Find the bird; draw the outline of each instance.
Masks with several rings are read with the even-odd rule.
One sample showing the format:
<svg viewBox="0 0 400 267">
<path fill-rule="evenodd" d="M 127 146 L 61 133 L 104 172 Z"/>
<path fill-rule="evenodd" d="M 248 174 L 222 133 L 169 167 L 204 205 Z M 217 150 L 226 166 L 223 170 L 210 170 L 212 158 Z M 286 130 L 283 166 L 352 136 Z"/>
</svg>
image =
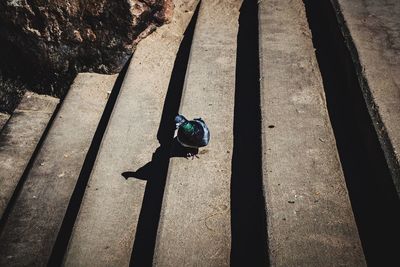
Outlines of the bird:
<svg viewBox="0 0 400 267">
<path fill-rule="evenodd" d="M 177 131 L 177 140 L 179 144 L 188 149 L 187 157 L 192 156 L 192 160 L 197 155 L 198 148 L 207 146 L 210 140 L 210 132 L 204 120 L 200 118 L 196 118 L 192 120 L 188 120 L 182 115 L 178 114 L 175 118 L 175 123 Z"/>
</svg>

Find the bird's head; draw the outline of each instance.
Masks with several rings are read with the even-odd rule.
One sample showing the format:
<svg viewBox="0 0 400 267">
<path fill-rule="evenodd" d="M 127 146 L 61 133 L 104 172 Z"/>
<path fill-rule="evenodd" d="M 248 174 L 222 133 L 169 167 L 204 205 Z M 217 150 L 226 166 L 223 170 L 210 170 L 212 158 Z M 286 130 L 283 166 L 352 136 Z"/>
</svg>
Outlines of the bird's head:
<svg viewBox="0 0 400 267">
<path fill-rule="evenodd" d="M 179 128 L 182 124 L 186 122 L 187 120 L 184 116 L 180 115 L 177 115 L 175 118 L 175 122 L 176 128 Z"/>
</svg>

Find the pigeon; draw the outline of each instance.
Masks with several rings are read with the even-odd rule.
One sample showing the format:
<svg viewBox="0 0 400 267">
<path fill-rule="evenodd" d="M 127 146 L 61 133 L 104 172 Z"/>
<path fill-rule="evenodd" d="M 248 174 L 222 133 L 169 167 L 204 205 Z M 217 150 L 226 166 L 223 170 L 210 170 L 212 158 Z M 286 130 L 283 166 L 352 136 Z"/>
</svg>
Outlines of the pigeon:
<svg viewBox="0 0 400 267">
<path fill-rule="evenodd" d="M 183 147 L 194 150 L 197 152 L 198 148 L 203 147 L 208 145 L 210 138 L 210 132 L 205 122 L 200 118 L 196 118 L 189 121 L 185 117 L 181 115 L 177 115 L 175 118 L 176 127 L 177 131 L 177 140 Z M 187 156 L 195 156 L 196 153 L 187 152 Z"/>
</svg>

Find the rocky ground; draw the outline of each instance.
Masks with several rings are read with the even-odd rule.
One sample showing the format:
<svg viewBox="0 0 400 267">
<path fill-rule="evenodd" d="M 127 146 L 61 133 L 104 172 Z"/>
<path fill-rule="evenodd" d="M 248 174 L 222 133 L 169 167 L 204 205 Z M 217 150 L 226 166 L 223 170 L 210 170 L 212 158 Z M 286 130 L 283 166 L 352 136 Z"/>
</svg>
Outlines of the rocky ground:
<svg viewBox="0 0 400 267">
<path fill-rule="evenodd" d="M 158 26 L 168 22 L 172 15 L 173 7 L 172 0 L 56 0 L 52 1 L 36 0 L 6 0 L 0 2 L 0 111 L 11 112 L 25 90 L 48 94 L 62 98 L 68 89 L 72 80 L 78 72 L 96 72 L 109 74 L 118 72 L 134 50 L 137 43 Z"/>
</svg>

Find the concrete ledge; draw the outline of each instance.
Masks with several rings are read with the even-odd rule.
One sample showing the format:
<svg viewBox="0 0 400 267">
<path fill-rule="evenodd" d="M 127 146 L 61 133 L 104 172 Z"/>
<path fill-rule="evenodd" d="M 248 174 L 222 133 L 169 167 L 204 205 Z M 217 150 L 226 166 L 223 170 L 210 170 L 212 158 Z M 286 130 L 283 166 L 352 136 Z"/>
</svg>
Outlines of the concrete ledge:
<svg viewBox="0 0 400 267">
<path fill-rule="evenodd" d="M 27 166 L 48 124 L 59 101 L 58 99 L 52 97 L 40 95 L 30 92 L 26 92 L 20 103 L 7 123 L 1 132 L 0 139 L 0 218 L 2 217 L 7 205 L 13 194 L 15 189 Z"/>
<path fill-rule="evenodd" d="M 260 15 L 261 98 L 262 112 L 263 172 L 264 188 L 267 204 L 267 217 L 270 259 L 273 266 L 362 266 L 366 265 L 345 183 L 327 110 L 323 86 L 307 21 L 303 1 L 299 0 L 265 0 L 260 2 Z"/>
<path fill-rule="evenodd" d="M 382 1 L 364 0 L 330 0 L 336 11 L 337 18 L 350 51 L 369 112 L 373 120 L 375 128 L 379 138 L 398 193 L 400 196 L 400 51 L 400 38 L 399 34 L 400 28 L 400 2 L 396 0 Z"/>
</svg>

